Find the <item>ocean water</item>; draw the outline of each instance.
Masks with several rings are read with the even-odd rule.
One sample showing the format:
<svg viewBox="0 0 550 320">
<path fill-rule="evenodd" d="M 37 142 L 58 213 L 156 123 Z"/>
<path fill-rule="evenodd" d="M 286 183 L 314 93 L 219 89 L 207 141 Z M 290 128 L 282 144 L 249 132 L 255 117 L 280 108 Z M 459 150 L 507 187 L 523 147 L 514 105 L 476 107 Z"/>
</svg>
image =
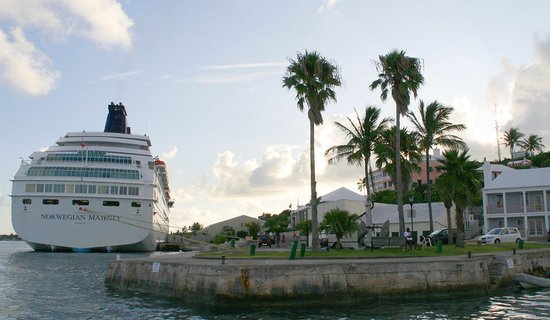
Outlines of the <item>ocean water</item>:
<svg viewBox="0 0 550 320">
<path fill-rule="evenodd" d="M 429 297 L 400 301 L 394 299 L 344 307 L 327 306 L 300 308 L 265 307 L 252 309 L 245 306 L 236 306 L 232 309 L 202 308 L 188 306 L 176 300 L 137 293 L 122 293 L 107 288 L 104 284 L 104 276 L 108 260 L 116 259 L 116 254 L 96 253 L 49 253 L 33 252 L 24 242 L 0 241 L 0 319 L 201 319 L 389 319 L 550 319 L 550 290 L 520 290 L 514 287 L 492 295 L 478 294 L 472 297 L 467 296 L 440 298 Z M 121 258 L 140 258 L 151 254 L 120 254 Z"/>
</svg>

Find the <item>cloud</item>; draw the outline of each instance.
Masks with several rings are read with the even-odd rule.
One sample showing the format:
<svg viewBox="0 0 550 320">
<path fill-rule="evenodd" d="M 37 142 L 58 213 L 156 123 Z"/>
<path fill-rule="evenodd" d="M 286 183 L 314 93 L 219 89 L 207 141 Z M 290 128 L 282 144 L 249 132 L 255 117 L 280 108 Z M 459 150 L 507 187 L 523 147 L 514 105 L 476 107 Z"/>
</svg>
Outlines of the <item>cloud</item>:
<svg viewBox="0 0 550 320">
<path fill-rule="evenodd" d="M 130 31 L 134 24 L 132 20 L 127 16 L 118 2 L 114 0 L 99 0 L 95 1 L 79 0 L 64 0 L 60 1 L 47 0 L 43 1 L 3 1 L 0 7 L 0 17 L 10 21 L 22 28 L 33 28 L 43 31 L 45 35 L 61 38 L 74 34 L 84 36 L 98 44 L 103 48 L 109 49 L 116 47 L 130 49 L 132 45 L 132 36 Z"/>
<path fill-rule="evenodd" d="M 3 80 L 13 87 L 27 94 L 35 96 L 44 95 L 51 91 L 55 87 L 56 83 L 60 76 L 59 72 L 51 70 L 51 60 L 43 53 L 34 47 L 32 42 L 27 40 L 21 28 L 14 28 L 11 32 L 11 38 L 0 29 L 0 66 Z"/>
<path fill-rule="evenodd" d="M 223 84 L 243 82 L 250 81 L 260 78 L 264 77 L 281 76 L 282 72 L 273 71 L 271 72 L 239 72 L 231 73 L 209 74 L 205 74 L 199 75 L 195 77 L 181 80 L 183 82 L 191 82 L 195 83 L 208 85 Z"/>
<path fill-rule="evenodd" d="M 318 12 L 321 13 L 329 10 L 335 6 L 337 4 L 338 0 L 323 0 L 323 3 L 320 8 L 319 6 Z"/>
<path fill-rule="evenodd" d="M 266 63 L 258 63 L 238 64 L 222 65 L 204 66 L 200 68 L 202 69 L 219 70 L 240 69 L 262 68 L 273 67 L 278 67 L 278 68 L 286 66 L 286 62 L 268 62 Z"/>
<path fill-rule="evenodd" d="M 177 153 L 179 148 L 175 147 L 173 149 L 169 151 L 163 152 L 160 155 L 160 159 L 163 160 L 171 160 L 175 158 L 176 158 Z"/>
<path fill-rule="evenodd" d="M 121 73 L 112 74 L 102 77 L 102 81 L 121 80 L 127 79 L 141 74 L 143 72 L 140 70 L 132 70 L 134 71 L 130 71 Z"/>
</svg>

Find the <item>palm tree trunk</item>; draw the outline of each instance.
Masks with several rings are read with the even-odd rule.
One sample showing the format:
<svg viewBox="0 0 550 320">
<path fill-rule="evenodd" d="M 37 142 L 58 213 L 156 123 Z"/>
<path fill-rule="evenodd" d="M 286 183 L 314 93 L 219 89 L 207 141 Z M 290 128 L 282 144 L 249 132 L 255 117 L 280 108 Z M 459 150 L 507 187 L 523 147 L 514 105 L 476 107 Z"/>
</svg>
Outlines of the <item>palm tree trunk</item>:
<svg viewBox="0 0 550 320">
<path fill-rule="evenodd" d="M 315 168 L 315 164 L 314 141 L 315 143 L 314 134 L 314 122 L 310 118 L 310 173 L 311 195 L 311 199 L 310 201 L 311 205 L 312 217 L 311 216 L 312 224 L 312 229 L 311 227 L 312 235 L 312 251 L 320 251 L 319 239 L 318 234 L 317 204 L 316 185 Z"/>
<path fill-rule="evenodd" d="M 364 238 L 364 244 L 366 245 L 371 243 L 371 239 L 373 234 L 374 229 L 368 228 L 372 226 L 372 215 L 369 198 L 371 195 L 369 188 L 368 169 L 368 165 L 370 162 L 370 158 L 366 158 L 365 161 L 365 176 L 367 188 L 366 187 L 367 192 L 365 202 L 365 223 L 367 227 L 367 232 Z"/>
<path fill-rule="evenodd" d="M 426 151 L 426 174 L 427 192 L 427 196 L 429 213 L 430 233 L 433 232 L 434 227 L 433 224 L 433 215 L 432 211 L 431 194 L 430 175 L 429 148 L 427 148 Z"/>
<path fill-rule="evenodd" d="M 455 202 L 456 221 L 457 227 L 457 237 L 456 246 L 459 247 L 464 247 L 464 235 L 463 214 L 463 209 L 458 206 L 457 206 Z"/>
<path fill-rule="evenodd" d="M 403 190 L 401 172 L 400 142 L 400 109 L 396 104 L 396 135 L 395 133 L 396 141 L 395 157 L 396 165 L 396 185 L 395 185 L 397 196 L 398 214 L 400 235 L 402 236 L 405 231 L 405 226 L 403 206 Z"/>
<path fill-rule="evenodd" d="M 375 187 L 374 184 L 374 179 L 372 167 L 370 163 L 370 159 L 368 164 L 369 168 L 369 172 L 370 176 L 371 188 L 372 193 L 368 193 L 372 195 L 374 194 Z"/>
</svg>

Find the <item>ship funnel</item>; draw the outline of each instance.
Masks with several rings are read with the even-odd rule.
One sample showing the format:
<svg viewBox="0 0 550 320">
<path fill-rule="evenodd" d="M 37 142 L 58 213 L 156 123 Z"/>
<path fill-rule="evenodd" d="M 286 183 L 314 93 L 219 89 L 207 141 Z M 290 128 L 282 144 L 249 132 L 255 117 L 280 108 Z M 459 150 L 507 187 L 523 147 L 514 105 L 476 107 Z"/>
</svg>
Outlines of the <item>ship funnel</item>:
<svg viewBox="0 0 550 320">
<path fill-rule="evenodd" d="M 109 106 L 109 113 L 106 120 L 104 132 L 121 133 L 125 133 L 130 134 L 130 127 L 127 127 L 127 122 L 126 118 L 127 114 L 124 105 L 121 103 L 115 105 L 112 101 Z"/>
</svg>

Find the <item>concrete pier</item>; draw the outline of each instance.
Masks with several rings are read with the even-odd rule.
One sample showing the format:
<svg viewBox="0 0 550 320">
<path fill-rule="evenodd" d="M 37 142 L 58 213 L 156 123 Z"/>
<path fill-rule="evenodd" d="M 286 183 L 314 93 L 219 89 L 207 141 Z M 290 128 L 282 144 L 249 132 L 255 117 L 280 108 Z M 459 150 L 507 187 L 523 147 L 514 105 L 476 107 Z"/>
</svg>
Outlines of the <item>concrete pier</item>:
<svg viewBox="0 0 550 320">
<path fill-rule="evenodd" d="M 513 275 L 518 272 L 528 272 L 536 268 L 550 268 L 550 249 L 523 250 L 517 254 L 507 253 L 473 256 L 401 258 L 335 259 L 307 259 L 289 260 L 267 259 L 263 260 L 253 259 L 226 260 L 193 258 L 191 253 L 163 255 L 145 259 L 113 261 L 109 263 L 105 283 L 116 290 L 140 291 L 180 299 L 185 303 L 194 304 L 230 305 L 236 302 L 245 302 L 249 304 L 352 304 L 370 298 L 381 298 L 422 293 L 482 291 L 487 293 L 492 287 L 510 283 Z"/>
</svg>

